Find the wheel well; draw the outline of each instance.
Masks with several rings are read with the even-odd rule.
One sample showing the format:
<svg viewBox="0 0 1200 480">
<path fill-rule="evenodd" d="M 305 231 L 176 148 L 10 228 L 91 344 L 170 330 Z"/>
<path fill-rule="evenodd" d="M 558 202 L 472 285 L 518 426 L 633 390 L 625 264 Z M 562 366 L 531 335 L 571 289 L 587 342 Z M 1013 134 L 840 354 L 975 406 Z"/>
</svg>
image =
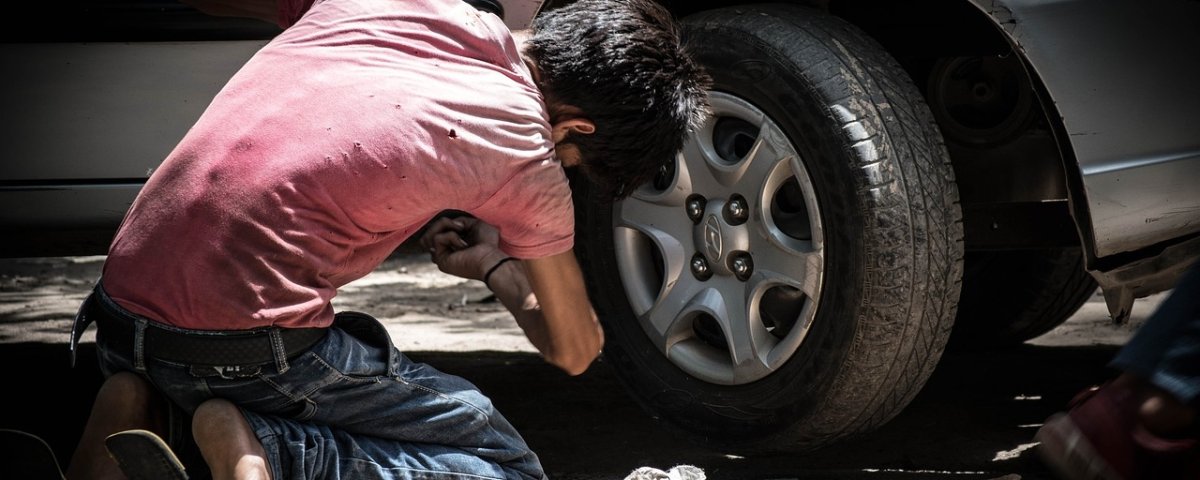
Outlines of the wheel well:
<svg viewBox="0 0 1200 480">
<path fill-rule="evenodd" d="M 792 0 L 777 3 L 796 3 L 824 10 L 863 29 L 895 57 L 922 91 L 944 135 L 953 164 L 963 210 L 966 249 L 983 250 L 1080 246 L 1082 241 L 1068 200 L 1078 173 L 1069 145 L 1059 145 L 1060 122 L 1038 79 L 993 20 L 967 0 L 939 0 L 920 2 L 895 2 L 888 0 Z M 680 18 L 700 11 L 762 1 L 659 0 Z"/>
</svg>

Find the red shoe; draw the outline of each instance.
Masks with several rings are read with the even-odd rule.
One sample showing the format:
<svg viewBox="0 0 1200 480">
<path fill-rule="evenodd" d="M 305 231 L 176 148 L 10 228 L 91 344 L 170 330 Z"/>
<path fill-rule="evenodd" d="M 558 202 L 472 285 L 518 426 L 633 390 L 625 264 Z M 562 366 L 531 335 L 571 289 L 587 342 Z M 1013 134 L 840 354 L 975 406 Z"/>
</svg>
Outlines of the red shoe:
<svg viewBox="0 0 1200 480">
<path fill-rule="evenodd" d="M 1069 412 L 1052 415 L 1038 431 L 1034 439 L 1040 443 L 1037 450 L 1041 458 L 1062 477 L 1071 480 L 1200 480 L 1200 443 L 1196 438 L 1182 439 L 1164 438 L 1148 431 L 1136 420 L 1141 397 L 1129 389 L 1114 387 L 1110 385 L 1084 390 L 1069 403 Z"/>
</svg>

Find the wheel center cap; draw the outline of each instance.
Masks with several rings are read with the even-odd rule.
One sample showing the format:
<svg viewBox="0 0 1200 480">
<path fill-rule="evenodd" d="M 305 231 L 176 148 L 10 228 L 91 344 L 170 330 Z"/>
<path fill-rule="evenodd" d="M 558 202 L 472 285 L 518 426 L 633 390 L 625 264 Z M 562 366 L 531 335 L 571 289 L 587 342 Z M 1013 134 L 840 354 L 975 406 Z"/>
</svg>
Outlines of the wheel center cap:
<svg viewBox="0 0 1200 480">
<path fill-rule="evenodd" d="M 705 252 L 710 261 L 718 261 L 721 257 L 723 250 L 723 241 L 720 221 L 716 214 L 710 214 L 705 221 L 703 228 L 703 244 Z"/>
<path fill-rule="evenodd" d="M 728 275 L 732 274 L 727 261 L 729 256 L 739 251 L 749 251 L 749 230 L 746 224 L 734 226 L 729 224 L 722 214 L 726 203 L 722 200 L 710 200 L 701 221 L 693 227 L 692 236 L 693 244 L 696 252 L 704 256 L 713 272 L 717 274 Z"/>
</svg>

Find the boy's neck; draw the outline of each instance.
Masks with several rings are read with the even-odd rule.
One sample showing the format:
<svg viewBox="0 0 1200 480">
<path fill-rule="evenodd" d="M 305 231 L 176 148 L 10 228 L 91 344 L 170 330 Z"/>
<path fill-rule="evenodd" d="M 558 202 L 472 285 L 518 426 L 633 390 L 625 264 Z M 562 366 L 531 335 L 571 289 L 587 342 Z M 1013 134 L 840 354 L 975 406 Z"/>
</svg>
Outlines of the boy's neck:
<svg viewBox="0 0 1200 480">
<path fill-rule="evenodd" d="M 514 40 L 520 51 L 524 51 L 526 43 L 532 35 L 532 31 L 529 29 L 522 29 L 518 30 L 514 30 L 510 31 L 510 34 Z"/>
</svg>

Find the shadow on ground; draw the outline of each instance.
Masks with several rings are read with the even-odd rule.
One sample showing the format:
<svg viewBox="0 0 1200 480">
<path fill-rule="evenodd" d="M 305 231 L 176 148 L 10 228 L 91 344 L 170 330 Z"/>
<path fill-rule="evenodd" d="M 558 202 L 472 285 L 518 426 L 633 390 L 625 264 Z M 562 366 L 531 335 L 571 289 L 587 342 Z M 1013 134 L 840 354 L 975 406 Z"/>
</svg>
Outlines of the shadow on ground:
<svg viewBox="0 0 1200 480">
<path fill-rule="evenodd" d="M 676 464 L 700 465 L 711 479 L 857 479 L 962 478 L 1051 479 L 1030 450 L 1035 426 L 1066 403 L 1079 388 L 1104 380 L 1109 374 L 1103 364 L 1117 352 L 1115 346 L 1024 346 L 1004 352 L 947 353 L 928 385 L 905 411 L 878 431 L 808 454 L 739 457 L 691 444 L 654 421 L 629 398 L 603 359 L 581 377 L 568 377 L 531 354 L 518 352 L 416 352 L 409 356 L 471 380 L 485 390 L 541 456 L 552 478 L 568 480 L 621 479 L 636 467 L 646 465 L 665 469 Z M 65 463 L 88 413 L 89 403 L 100 381 L 94 358 L 94 344 L 84 343 L 78 366 L 69 369 L 65 346 L 57 343 L 8 343 L 0 352 L 0 364 L 5 365 L 5 407 L 0 414 L 0 428 L 15 428 L 42 435 Z"/>
</svg>

